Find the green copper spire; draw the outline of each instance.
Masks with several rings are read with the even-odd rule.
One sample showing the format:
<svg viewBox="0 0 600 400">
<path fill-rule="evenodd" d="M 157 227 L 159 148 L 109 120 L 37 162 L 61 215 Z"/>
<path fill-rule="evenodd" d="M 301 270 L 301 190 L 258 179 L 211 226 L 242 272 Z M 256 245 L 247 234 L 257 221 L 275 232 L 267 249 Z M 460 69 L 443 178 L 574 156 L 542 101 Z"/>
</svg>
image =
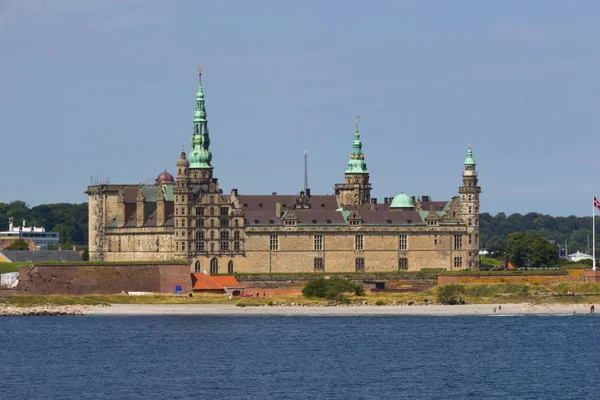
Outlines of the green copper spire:
<svg viewBox="0 0 600 400">
<path fill-rule="evenodd" d="M 364 159 L 364 155 L 362 151 L 362 142 L 360 139 L 358 124 L 360 117 L 361 116 L 357 116 L 356 121 L 356 127 L 354 136 L 354 140 L 352 144 L 352 150 L 348 164 L 348 166 L 345 172 L 347 174 L 368 174 L 369 172 L 367 168 L 366 162 Z"/>
<path fill-rule="evenodd" d="M 476 163 L 473 157 L 473 154 L 470 143 L 469 145 L 467 155 L 467 156 L 464 163 L 465 166 L 475 167 Z"/>
<path fill-rule="evenodd" d="M 209 133 L 207 123 L 204 96 L 201 79 L 202 73 L 201 67 L 199 69 L 199 84 L 196 99 L 196 108 L 194 114 L 194 131 L 191 142 L 192 146 L 192 150 L 189 155 L 190 168 L 207 168 L 211 169 L 214 167 L 211 165 L 212 155 L 209 148 L 210 142 Z"/>
</svg>

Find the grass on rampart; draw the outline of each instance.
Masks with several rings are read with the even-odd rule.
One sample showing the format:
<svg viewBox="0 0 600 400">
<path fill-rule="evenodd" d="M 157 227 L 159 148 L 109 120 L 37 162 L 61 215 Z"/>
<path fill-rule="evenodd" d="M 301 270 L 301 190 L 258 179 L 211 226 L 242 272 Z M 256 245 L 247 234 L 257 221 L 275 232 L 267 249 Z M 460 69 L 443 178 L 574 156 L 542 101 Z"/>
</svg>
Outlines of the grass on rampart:
<svg viewBox="0 0 600 400">
<path fill-rule="evenodd" d="M 0 273 L 18 272 L 19 268 L 24 267 L 30 266 L 32 263 L 24 262 L 0 262 Z"/>
<path fill-rule="evenodd" d="M 556 269 L 554 270 L 511 270 L 489 271 L 471 271 L 467 270 L 455 271 L 443 271 L 439 272 L 439 275 L 446 276 L 518 276 L 541 275 L 568 275 L 568 271 L 561 269 Z"/>
</svg>

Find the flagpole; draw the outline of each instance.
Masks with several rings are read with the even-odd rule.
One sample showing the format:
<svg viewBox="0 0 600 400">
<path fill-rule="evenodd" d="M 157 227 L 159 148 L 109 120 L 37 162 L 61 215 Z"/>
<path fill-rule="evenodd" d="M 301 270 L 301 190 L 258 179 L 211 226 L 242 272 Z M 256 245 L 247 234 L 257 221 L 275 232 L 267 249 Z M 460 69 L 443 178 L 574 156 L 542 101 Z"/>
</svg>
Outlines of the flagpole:
<svg viewBox="0 0 600 400">
<path fill-rule="evenodd" d="M 595 193 L 593 196 L 593 271 L 597 270 L 596 269 L 596 265 L 595 248 L 595 214 L 596 202 Z"/>
</svg>

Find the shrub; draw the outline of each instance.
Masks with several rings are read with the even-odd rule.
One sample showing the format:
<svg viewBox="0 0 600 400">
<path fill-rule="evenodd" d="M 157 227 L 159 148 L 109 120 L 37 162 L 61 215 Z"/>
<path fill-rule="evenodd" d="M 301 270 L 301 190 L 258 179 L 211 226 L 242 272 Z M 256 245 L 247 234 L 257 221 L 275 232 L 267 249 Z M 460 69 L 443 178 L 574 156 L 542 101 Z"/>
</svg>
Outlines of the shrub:
<svg viewBox="0 0 600 400">
<path fill-rule="evenodd" d="M 439 286 L 437 288 L 437 297 L 439 302 L 443 304 L 448 304 L 453 305 L 459 303 L 459 296 L 463 294 L 464 290 L 463 286 L 459 285 L 451 284 Z"/>
<path fill-rule="evenodd" d="M 375 302 L 375 305 L 378 306 L 384 306 L 386 303 L 383 301 L 379 300 Z"/>
<path fill-rule="evenodd" d="M 335 277 L 329 279 L 321 278 L 314 279 L 308 282 L 302 290 L 303 297 L 316 297 L 339 301 L 347 301 L 347 299 L 344 295 L 344 293 L 353 293 L 358 296 L 364 295 L 364 289 L 359 285 L 351 282 L 347 280 Z"/>
</svg>

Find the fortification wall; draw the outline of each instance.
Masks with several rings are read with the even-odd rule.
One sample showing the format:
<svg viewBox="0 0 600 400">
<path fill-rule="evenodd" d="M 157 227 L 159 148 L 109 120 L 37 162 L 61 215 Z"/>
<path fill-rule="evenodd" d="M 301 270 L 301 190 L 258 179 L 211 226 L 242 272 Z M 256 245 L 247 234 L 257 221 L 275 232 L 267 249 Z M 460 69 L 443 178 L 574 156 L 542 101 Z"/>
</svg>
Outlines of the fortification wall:
<svg viewBox="0 0 600 400">
<path fill-rule="evenodd" d="M 19 283 L 17 287 L 20 294 L 44 295 L 56 294 L 75 295 L 98 294 L 112 294 L 133 291 L 164 293 L 174 293 L 176 286 L 181 286 L 183 293 L 192 292 L 191 277 L 188 264 L 156 264 L 134 265 L 123 263 L 124 264 L 100 265 L 35 265 L 31 267 L 24 267 L 19 270 Z"/>
<path fill-rule="evenodd" d="M 438 285 L 451 284 L 497 284 L 504 283 L 527 284 L 532 284 L 551 285 L 563 282 L 581 282 L 585 281 L 584 270 L 567 270 L 568 274 L 559 274 L 553 275 L 543 274 L 515 275 L 508 272 L 502 275 L 479 275 L 475 273 L 471 275 L 438 275 Z"/>
</svg>

